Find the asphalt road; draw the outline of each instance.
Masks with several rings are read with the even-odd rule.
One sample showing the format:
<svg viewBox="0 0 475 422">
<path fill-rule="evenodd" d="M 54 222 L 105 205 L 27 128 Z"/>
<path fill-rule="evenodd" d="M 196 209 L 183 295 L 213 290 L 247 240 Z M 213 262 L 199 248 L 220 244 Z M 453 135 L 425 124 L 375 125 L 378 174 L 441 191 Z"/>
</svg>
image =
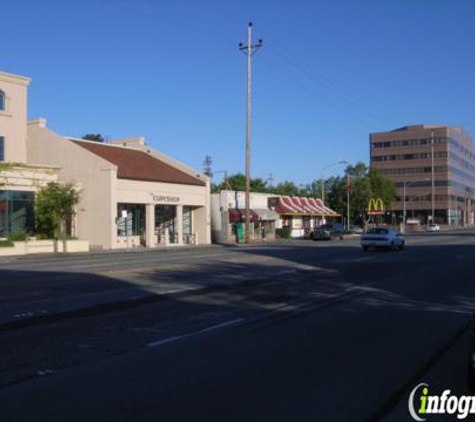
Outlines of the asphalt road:
<svg viewBox="0 0 475 422">
<path fill-rule="evenodd" d="M 93 312 L 65 314 L 62 318 L 0 329 L 0 421 L 143 421 L 208 420 L 217 421 L 410 420 L 406 405 L 409 391 L 425 379 L 438 389 L 449 388 L 457 394 L 465 394 L 466 328 L 475 300 L 473 265 L 475 254 L 475 232 L 467 230 L 452 233 L 424 234 L 408 237 L 405 252 L 362 252 L 356 240 L 328 243 L 298 242 L 284 245 L 235 248 L 212 247 L 196 250 L 135 254 L 104 254 L 63 258 L 29 259 L 4 262 L 0 268 L 0 305 L 11 303 L 8 312 L 37 309 L 39 302 L 47 305 L 52 316 L 51 295 L 60 311 L 67 309 L 75 295 L 82 299 L 74 305 L 86 307 L 109 295 L 123 299 L 119 306 L 96 308 Z M 140 303 L 141 297 L 155 298 Z"/>
</svg>

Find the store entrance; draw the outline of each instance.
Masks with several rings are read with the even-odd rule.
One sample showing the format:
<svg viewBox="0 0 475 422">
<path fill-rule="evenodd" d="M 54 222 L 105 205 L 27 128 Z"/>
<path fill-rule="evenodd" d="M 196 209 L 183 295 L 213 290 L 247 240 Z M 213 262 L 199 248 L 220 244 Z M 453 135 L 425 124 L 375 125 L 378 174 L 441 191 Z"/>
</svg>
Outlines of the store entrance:
<svg viewBox="0 0 475 422">
<path fill-rule="evenodd" d="M 157 238 L 159 244 L 174 244 L 178 243 L 177 223 L 176 212 L 176 206 L 168 205 L 156 205 L 155 208 L 155 234 Z"/>
</svg>

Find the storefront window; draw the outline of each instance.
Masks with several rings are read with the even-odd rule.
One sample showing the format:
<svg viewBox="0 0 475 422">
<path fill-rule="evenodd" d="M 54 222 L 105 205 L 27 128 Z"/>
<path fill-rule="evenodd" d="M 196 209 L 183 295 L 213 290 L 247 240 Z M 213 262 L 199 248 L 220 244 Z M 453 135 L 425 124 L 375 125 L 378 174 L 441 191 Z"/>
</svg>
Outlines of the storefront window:
<svg viewBox="0 0 475 422">
<path fill-rule="evenodd" d="M 192 207 L 188 206 L 183 206 L 183 231 L 184 243 L 187 244 L 192 243 Z"/>
<path fill-rule="evenodd" d="M 141 204 L 126 204 L 120 203 L 117 208 L 118 226 L 118 236 L 123 237 L 128 236 L 141 236 L 145 231 L 145 205 Z M 123 211 L 127 211 L 127 217 L 123 221 Z"/>
<path fill-rule="evenodd" d="M 4 191 L 0 190 L 0 237 L 7 237 L 9 234 L 18 232 L 33 233 L 35 225 L 34 210 L 34 192 L 12 191 Z"/>
<path fill-rule="evenodd" d="M 290 216 L 285 216 L 284 215 L 283 220 L 282 224 L 284 228 L 285 227 L 293 228 L 293 224 L 292 217 Z"/>
<path fill-rule="evenodd" d="M 1 162 L 5 160 L 4 147 L 4 137 L 0 136 L 0 162 Z"/>
</svg>

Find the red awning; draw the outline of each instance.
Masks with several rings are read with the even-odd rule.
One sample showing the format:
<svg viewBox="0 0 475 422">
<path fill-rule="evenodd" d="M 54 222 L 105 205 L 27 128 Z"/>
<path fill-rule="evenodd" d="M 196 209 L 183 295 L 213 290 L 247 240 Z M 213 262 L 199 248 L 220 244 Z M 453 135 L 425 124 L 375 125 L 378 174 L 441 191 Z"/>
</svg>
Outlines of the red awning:
<svg viewBox="0 0 475 422">
<path fill-rule="evenodd" d="M 279 199 L 279 205 L 282 209 L 283 214 L 284 213 L 300 213 L 303 211 L 299 208 L 301 207 L 296 207 L 291 198 L 292 197 L 284 196 Z"/>
<path fill-rule="evenodd" d="M 301 198 L 302 203 L 309 209 L 311 210 L 311 212 L 317 213 L 321 213 L 323 210 L 317 206 L 317 205 L 314 201 L 313 205 L 309 198 Z"/>
<path fill-rule="evenodd" d="M 294 204 L 304 213 L 315 213 L 315 211 L 306 204 L 304 203 L 303 198 L 296 197 L 292 197 L 291 199 Z"/>
<path fill-rule="evenodd" d="M 233 223 L 238 222 L 245 222 L 246 214 L 246 213 L 244 209 L 230 209 L 228 210 L 229 218 L 229 222 Z M 256 211 L 250 210 L 250 222 L 255 222 L 259 221 L 259 215 L 255 212 Z"/>
<path fill-rule="evenodd" d="M 317 198 L 304 198 L 283 196 L 279 198 L 275 210 L 278 213 L 282 215 L 290 215 L 313 216 L 338 216 L 339 214 L 327 207 L 323 205 L 321 199 Z"/>
</svg>

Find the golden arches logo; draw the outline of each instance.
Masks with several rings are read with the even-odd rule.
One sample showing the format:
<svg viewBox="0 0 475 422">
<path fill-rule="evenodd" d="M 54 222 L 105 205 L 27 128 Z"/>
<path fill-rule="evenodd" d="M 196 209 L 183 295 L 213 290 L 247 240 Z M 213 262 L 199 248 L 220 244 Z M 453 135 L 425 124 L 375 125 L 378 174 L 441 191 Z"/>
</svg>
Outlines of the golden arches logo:
<svg viewBox="0 0 475 422">
<path fill-rule="evenodd" d="M 370 198 L 367 211 L 369 215 L 379 215 L 384 214 L 384 204 L 381 198 L 377 197 L 379 198 Z"/>
</svg>

